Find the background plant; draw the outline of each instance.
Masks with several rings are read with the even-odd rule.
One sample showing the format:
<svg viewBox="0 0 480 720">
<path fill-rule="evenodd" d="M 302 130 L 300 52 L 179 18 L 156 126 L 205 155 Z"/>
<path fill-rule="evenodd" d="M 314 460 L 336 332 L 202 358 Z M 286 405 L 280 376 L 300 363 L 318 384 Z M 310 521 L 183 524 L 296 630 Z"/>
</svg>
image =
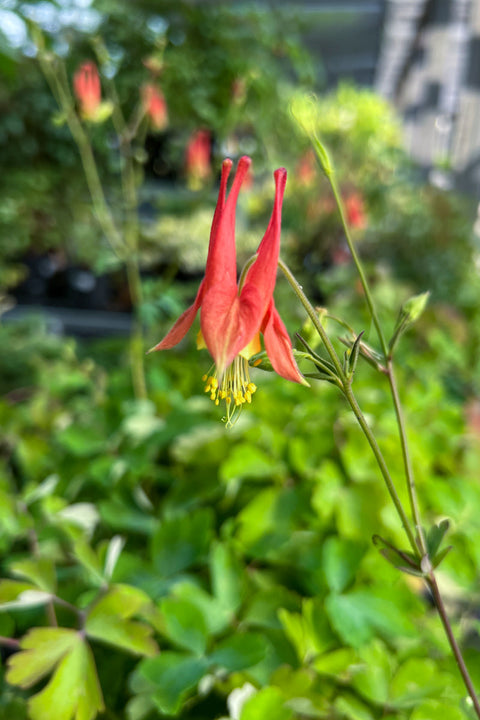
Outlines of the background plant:
<svg viewBox="0 0 480 720">
<path fill-rule="evenodd" d="M 263 373 L 254 404 L 227 436 L 199 381 L 208 359 L 189 347 L 147 361 L 148 400 L 132 398 L 130 356 L 124 339 L 87 343 L 52 336 L 40 319 L 16 325 L 0 324 L 0 393 L 0 541 L 2 570 L 0 628 L 4 666 L 0 712 L 5 718 L 78 717 L 143 718 L 336 718 L 469 718 L 462 685 L 439 624 L 420 581 L 390 568 L 369 539 L 375 533 L 400 546 L 404 539 L 358 427 L 331 385 L 319 384 L 308 392 Z M 133 19 L 119 3 L 103 4 L 101 32 L 114 69 L 121 109 L 128 115 L 138 100 L 138 87 L 148 72 L 141 60 L 163 52 L 162 86 L 176 90 L 165 165 L 175 188 L 153 186 L 149 161 L 138 189 L 142 211 L 139 236 L 140 266 L 163 271 L 144 279 L 143 319 L 153 324 L 151 345 L 188 301 L 189 283 L 171 285 L 177 270 L 187 279 L 203 266 L 213 205 L 214 183 L 195 193 L 184 187 L 183 148 L 196 124 L 209 125 L 215 138 L 212 167 L 228 146 L 255 154 L 254 192 L 244 193 L 239 213 L 239 238 L 246 251 L 257 244 L 269 210 L 272 166 L 286 164 L 289 174 L 283 239 L 289 263 L 301 270 L 303 284 L 334 315 L 372 336 L 362 295 L 349 262 L 336 263 L 334 250 L 345 242 L 330 194 L 314 170 L 313 185 L 303 185 L 296 169 L 309 143 L 294 131 L 286 100 L 294 90 L 271 58 L 280 41 L 282 58 L 296 56 L 274 19 L 185 5 L 168 26 L 151 24 L 151 5 L 140 3 Z M 392 330 L 401 300 L 426 289 L 413 248 L 452 270 L 448 292 L 442 293 L 439 273 L 427 266 L 433 296 L 424 314 L 398 346 L 398 370 L 421 503 L 429 525 L 450 517 L 452 551 L 443 561 L 439 575 L 474 683 L 479 687 L 477 597 L 478 555 L 478 430 L 472 405 L 477 379 L 474 317 L 477 291 L 466 211 L 451 196 L 427 189 L 405 158 L 396 119 L 371 93 L 348 87 L 318 100 L 325 126 L 318 128 L 333 150 L 343 195 L 360 194 L 368 224 L 356 231 L 383 324 Z M 112 266 L 112 254 L 91 218 L 90 200 L 66 126 L 49 123 L 56 107 L 32 60 L 20 57 L 3 63 L 12 75 L 4 87 L 5 189 L 2 239 L 3 263 L 9 288 L 19 282 L 23 249 L 59 248 L 100 271 Z M 389 467 L 398 468 L 395 417 L 373 367 L 359 364 L 355 390 L 377 436 Z M 112 212 L 122 214 L 117 182 L 119 155 L 104 124 L 92 128 L 91 141 Z M 207 59 L 209 43 L 224 62 L 223 76 L 189 77 L 193 28 L 204 17 L 196 51 Z M 232 16 L 246 36 L 254 23 L 268 24 L 264 49 L 240 58 L 241 41 L 221 19 Z M 313 340 L 301 309 L 293 308 L 288 284 L 278 280 L 278 302 L 290 328 Z M 95 57 L 90 35 L 67 30 L 69 78 L 84 57 Z M 238 73 L 248 81 L 243 104 L 227 103 L 227 88 Z M 438 209 L 459 249 L 452 261 L 449 243 L 437 244 Z M 260 65 L 267 56 L 271 82 L 247 74 L 250 58 Z M 331 316 L 325 322 L 332 339 L 347 332 Z M 16 135 L 7 126 L 20 114 L 23 124 Z M 57 35 L 46 32 L 48 50 L 57 50 Z M 89 689 L 82 702 L 75 692 L 79 686 Z M 181 45 L 172 42 L 184 32 L 190 38 Z M 381 252 L 385 262 L 380 268 L 373 261 Z M 315 198 L 314 215 L 303 212 Z"/>
</svg>

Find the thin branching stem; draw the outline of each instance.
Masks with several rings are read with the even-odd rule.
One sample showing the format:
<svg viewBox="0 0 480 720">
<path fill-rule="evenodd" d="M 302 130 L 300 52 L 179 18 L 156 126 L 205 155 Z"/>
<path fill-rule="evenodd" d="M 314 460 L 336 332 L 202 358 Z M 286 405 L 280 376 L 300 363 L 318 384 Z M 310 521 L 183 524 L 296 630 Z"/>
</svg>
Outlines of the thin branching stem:
<svg viewBox="0 0 480 720">
<path fill-rule="evenodd" d="M 413 537 L 413 547 L 415 554 L 428 559 L 428 549 L 425 538 L 416 488 L 415 479 L 409 449 L 405 420 L 396 380 L 392 355 L 387 344 L 379 319 L 371 291 L 361 262 L 353 243 L 342 200 L 333 171 L 327 175 L 337 204 L 348 245 L 363 288 L 366 300 L 372 320 L 376 329 L 386 366 L 388 380 L 396 417 L 410 507 L 417 535 L 412 534 L 409 523 L 407 533 L 411 545 Z M 424 577 L 432 593 L 433 598 L 465 685 L 472 701 L 477 716 L 480 720 L 480 705 L 471 679 L 458 644 L 454 636 L 433 569 Z M 368 440 L 368 435 L 358 415 L 357 417 Z M 355 412 L 354 405 L 350 403 L 352 408 Z M 378 463 L 378 455 L 374 453 Z M 407 528 L 401 516 L 404 527 Z"/>
<path fill-rule="evenodd" d="M 333 172 L 327 176 L 340 214 L 342 224 L 349 249 L 361 282 L 371 317 L 375 327 L 384 356 L 387 357 L 388 353 L 388 346 L 380 322 L 373 298 L 363 267 L 352 240 L 350 229 L 348 224 L 343 201 L 336 182 L 335 174 Z"/>
<path fill-rule="evenodd" d="M 314 308 L 306 296 L 302 288 L 288 267 L 283 261 L 279 259 L 279 266 L 308 314 L 323 343 L 334 366 L 344 394 L 362 429 L 375 457 L 388 491 L 403 525 L 413 551 L 418 556 L 418 550 L 408 517 L 396 490 L 395 485 L 374 435 L 367 422 L 359 406 L 352 389 L 350 381 L 344 371 L 340 360 Z"/>
<path fill-rule="evenodd" d="M 131 137 L 127 132 L 125 122 L 121 112 L 113 83 L 111 85 L 114 102 L 114 124 L 121 144 L 122 158 L 121 167 L 122 191 L 125 209 L 125 221 L 122 233 L 118 228 L 106 199 L 90 140 L 75 110 L 75 105 L 69 86 L 64 64 L 57 59 L 45 58 L 41 52 L 39 55 L 41 67 L 67 123 L 78 149 L 97 220 L 114 253 L 125 265 L 129 290 L 134 311 L 134 315 L 130 346 L 130 355 L 133 387 L 135 396 L 139 399 L 146 399 L 147 391 L 144 360 L 144 347 L 143 330 L 139 313 L 142 302 L 142 289 L 138 258 L 139 231 L 138 212 L 138 202 L 134 161 L 131 146 Z"/>
</svg>

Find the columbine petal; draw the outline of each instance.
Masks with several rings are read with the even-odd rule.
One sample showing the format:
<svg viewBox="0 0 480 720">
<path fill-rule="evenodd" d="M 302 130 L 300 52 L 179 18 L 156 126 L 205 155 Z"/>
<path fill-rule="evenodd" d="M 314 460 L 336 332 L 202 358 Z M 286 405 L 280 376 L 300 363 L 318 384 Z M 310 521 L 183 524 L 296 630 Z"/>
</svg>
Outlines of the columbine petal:
<svg viewBox="0 0 480 720">
<path fill-rule="evenodd" d="M 276 373 L 289 380 L 308 386 L 308 384 L 299 371 L 293 355 L 291 342 L 287 331 L 283 322 L 280 317 L 272 299 L 262 327 L 262 331 L 264 338 L 266 352 Z"/>
<path fill-rule="evenodd" d="M 158 350 L 170 349 L 180 342 L 186 334 L 192 325 L 202 301 L 204 290 L 204 281 L 202 281 L 193 304 L 180 316 L 166 336 L 155 346 L 147 352 L 152 352 Z"/>
<path fill-rule="evenodd" d="M 239 352 L 247 345 L 259 328 L 260 317 L 256 327 L 250 333 L 250 327 L 245 328 L 245 323 L 240 320 L 240 307 L 238 295 L 235 241 L 235 213 L 239 190 L 251 164 L 250 158 L 242 157 L 239 161 L 232 187 L 222 208 L 221 201 L 225 196 L 225 187 L 232 161 L 222 167 L 221 189 L 212 231 L 205 275 L 205 292 L 201 312 L 201 323 L 202 333 L 207 347 L 219 369 L 220 374 Z M 258 307 L 255 315 L 259 316 Z"/>
<path fill-rule="evenodd" d="M 280 246 L 282 202 L 287 178 L 287 173 L 283 167 L 274 172 L 276 189 L 273 211 L 266 231 L 257 251 L 257 259 L 252 265 L 248 272 L 245 282 L 240 294 L 241 305 L 249 299 L 251 303 L 251 296 L 257 298 L 256 311 L 263 317 L 267 309 L 275 287 Z"/>
<path fill-rule="evenodd" d="M 235 217 L 236 205 L 240 188 L 251 164 L 250 158 L 242 157 L 239 161 L 232 187 L 225 203 L 225 193 L 227 180 L 232 164 L 231 159 L 223 162 L 219 197 L 212 227 L 205 274 L 205 282 L 208 287 L 233 287 L 237 288 L 237 277 L 235 235 Z"/>
</svg>

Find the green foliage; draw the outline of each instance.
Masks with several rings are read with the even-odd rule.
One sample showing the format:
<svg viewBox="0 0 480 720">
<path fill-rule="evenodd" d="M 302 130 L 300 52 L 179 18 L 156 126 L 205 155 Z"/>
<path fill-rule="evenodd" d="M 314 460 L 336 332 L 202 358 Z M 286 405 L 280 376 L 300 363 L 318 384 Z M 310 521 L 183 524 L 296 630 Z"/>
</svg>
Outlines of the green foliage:
<svg viewBox="0 0 480 720">
<path fill-rule="evenodd" d="M 9 683 L 27 688 L 37 683 L 41 678 L 56 668 L 49 682 L 44 689 L 29 700 L 29 717 L 33 720 L 45 720 L 52 717 L 52 713 L 60 720 L 92 720 L 104 707 L 101 690 L 98 681 L 92 651 L 77 631 L 60 628 L 37 628 L 28 632 L 20 643 L 21 651 L 11 657 L 6 678 Z"/>
<path fill-rule="evenodd" d="M 211 361 L 205 354 L 179 350 L 147 356 L 149 399 L 132 399 L 127 342 L 119 340 L 83 345 L 47 335 L 43 323 L 35 321 L 0 328 L 0 409 L 0 640 L 10 654 L 0 700 L 0 716 L 17 720 L 91 720 L 105 712 L 113 720 L 193 719 L 298 720 L 305 718 L 423 720 L 468 718 L 461 681 L 421 582 L 424 569 L 404 548 L 403 532 L 390 505 L 365 439 L 332 385 L 314 382 L 309 390 L 256 370 L 256 399 L 227 434 L 216 409 L 204 395 L 201 380 Z M 465 211 L 455 199 L 417 184 L 401 147 L 398 122 L 387 105 L 370 92 L 345 86 L 308 105 L 324 170 L 336 169 L 345 197 L 359 192 L 368 221 L 361 250 L 391 261 L 407 287 L 372 269 L 374 292 L 390 335 L 396 333 L 399 370 L 431 561 L 439 565 L 460 642 L 473 655 L 479 640 L 474 599 L 480 544 L 477 429 L 467 428 L 463 398 L 478 378 L 476 363 L 477 326 L 468 331 L 464 316 L 477 308 Z M 160 63 L 173 128 L 166 158 L 182 183 L 183 152 L 189 131 L 208 126 L 216 140 L 214 154 L 223 153 L 224 143 L 255 156 L 257 185 L 239 208 L 239 233 L 245 253 L 255 247 L 271 210 L 273 158 L 288 166 L 290 177 L 284 215 L 286 250 L 295 265 L 308 261 L 314 272 L 306 281 L 329 297 L 329 310 L 349 324 L 321 315 L 334 342 L 347 329 L 346 369 L 396 480 L 402 476 L 396 423 L 359 293 L 348 264 L 324 274 L 324 261 L 334 262 L 341 236 L 326 190 L 300 172 L 296 161 L 306 146 L 286 108 L 293 89 L 284 68 L 290 63 L 303 83 L 311 72 L 286 20 L 258 9 L 187 2 L 164 3 L 160 18 L 147 0 L 137 3 L 133 15 L 128 3 L 96 0 L 104 46 L 79 32 L 70 33 L 69 78 L 80 60 L 97 55 L 105 91 L 113 74 L 124 114 L 133 117 L 140 85 L 149 77 L 141 61 Z M 16 260 L 35 237 L 36 249 L 52 249 L 102 270 L 112 262 L 112 254 L 92 226 L 86 188 L 62 117 L 52 124 L 53 104 L 30 59 L 20 59 L 0 100 L 14 109 L 0 121 L 0 143 L 9 147 L 0 232 L 9 240 L 2 245 L 0 283 L 9 288 L 22 276 Z M 141 262 L 194 272 L 203 264 L 213 201 L 209 193 L 192 193 L 178 186 L 159 200 L 160 218 L 141 231 Z M 167 276 L 148 283 L 140 316 L 147 326 L 164 325 L 178 313 L 189 290 L 173 290 Z M 88 128 L 114 217 L 123 220 L 123 208 L 112 185 L 122 166 L 107 123 Z M 433 300 L 419 319 L 418 298 L 405 302 L 397 330 L 394 323 L 403 299 L 428 288 Z M 132 145 L 140 187 L 144 157 L 141 138 Z M 286 309 L 291 330 L 305 320 Z M 459 296 L 455 311 L 437 302 Z M 142 185 L 139 196 L 151 202 L 150 190 Z M 30 127 L 36 110 L 41 128 Z M 56 44 L 46 31 L 47 50 Z M 287 306 L 279 282 L 279 304 Z"/>
<path fill-rule="evenodd" d="M 257 173 L 270 167 L 272 153 L 280 158 L 292 141 L 292 122 L 287 108 L 294 81 L 301 84 L 314 82 L 313 63 L 299 41 L 298 19 L 287 9 L 273 13 L 268 8 L 171 0 L 158 5 L 150 0 L 136 4 L 133 18 L 129 1 L 95 0 L 88 9 L 82 9 L 83 23 L 73 13 L 70 18 L 52 2 L 49 21 L 36 3 L 13 2 L 8 10 L 30 30 L 31 37 L 48 63 L 54 63 L 57 51 L 64 58 L 63 46 L 69 49 L 63 70 L 70 95 L 74 73 L 84 60 L 96 60 L 101 72 L 103 105 L 110 113 L 114 104 L 132 128 L 137 125 L 141 86 L 153 82 L 161 86 L 168 106 L 169 126 L 165 133 L 150 133 L 151 158 L 145 150 L 147 123 L 141 123 L 132 145 L 139 199 L 149 214 L 159 206 L 155 222 L 141 222 L 143 267 L 159 263 L 195 271 L 203 264 L 203 246 L 199 242 L 199 223 L 209 231 L 211 197 L 209 182 L 200 194 L 185 189 L 185 151 L 191 132 L 205 127 L 212 134 L 214 159 L 213 181 L 226 144 L 255 156 Z M 15 287 L 28 270 L 17 263 L 26 252 L 59 251 L 62 262 L 86 264 L 100 273 L 119 264 L 93 217 L 88 187 L 80 170 L 80 158 L 66 122 L 66 108 L 58 108 L 30 46 L 11 53 L 11 62 L 0 66 L 0 73 L 6 80 L 0 93 L 0 147 L 5 171 L 0 186 L 3 200 L 0 212 L 0 288 Z M 126 162 L 111 134 L 119 132 L 115 116 L 88 125 L 88 134 L 113 216 L 120 225 L 125 215 L 117 179 Z M 177 180 L 172 192 L 159 193 L 156 185 L 144 183 L 143 166 L 146 161 L 155 178 L 172 177 Z"/>
<path fill-rule="evenodd" d="M 340 403 L 335 388 L 321 383 L 307 391 L 257 370 L 255 401 L 229 433 L 219 421 L 218 409 L 202 395 L 201 375 L 207 358 L 197 352 L 149 356 L 150 404 L 131 400 L 127 356 L 118 341 L 82 347 L 47 336 L 36 326 L 1 326 L 0 339 L 11 351 L 0 360 L 8 369 L 8 394 L 0 402 L 3 437 L 0 470 L 4 578 L 0 583 L 0 623 L 5 636 L 19 638 L 19 651 L 10 656 L 4 707 L 18 707 L 17 716 L 52 720 L 93 719 L 105 703 L 112 717 L 146 720 L 174 715 L 185 720 L 227 717 L 227 708 L 239 701 L 238 717 L 302 717 L 379 718 L 386 708 L 399 720 L 412 716 L 440 717 L 440 707 L 453 716 L 466 717 L 459 702 L 464 692 L 437 622 L 418 585 L 385 562 L 368 538 L 377 533 L 403 548 L 403 538 L 361 434 Z M 433 378 L 431 351 L 419 362 L 416 379 L 407 368 L 403 393 L 422 502 L 428 509 L 428 543 L 433 556 L 451 543 L 455 549 L 441 564 L 442 577 L 456 589 L 451 601 L 455 616 L 471 639 L 477 625 L 470 599 L 476 578 L 480 527 L 476 510 L 480 500 L 474 476 L 479 449 L 473 438 L 466 440 L 462 406 L 447 401 L 447 388 Z M 358 397 L 372 421 L 389 464 L 398 468 L 393 412 L 373 370 L 359 358 L 355 379 Z M 399 350 L 439 330 L 427 312 L 399 344 Z M 11 393 L 29 377 L 28 394 Z M 243 686 L 252 688 L 242 701 L 235 699 Z M 45 627 L 54 610 L 59 627 Z M 446 516 L 452 517 L 451 529 L 445 542 Z M 80 698 L 77 687 L 88 689 Z"/>
</svg>

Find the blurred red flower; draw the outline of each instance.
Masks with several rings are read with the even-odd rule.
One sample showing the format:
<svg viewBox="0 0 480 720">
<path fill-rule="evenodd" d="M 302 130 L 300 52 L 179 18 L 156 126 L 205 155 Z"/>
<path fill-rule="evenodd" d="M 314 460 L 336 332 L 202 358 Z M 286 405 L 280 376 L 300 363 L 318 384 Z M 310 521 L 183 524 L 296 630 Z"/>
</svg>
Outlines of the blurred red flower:
<svg viewBox="0 0 480 720">
<path fill-rule="evenodd" d="M 154 130 L 161 131 L 167 127 L 168 123 L 168 110 L 166 101 L 162 91 L 159 87 L 151 83 L 143 85 L 141 92 L 142 102 L 144 110 L 149 119 Z"/>
<path fill-rule="evenodd" d="M 201 129 L 194 132 L 189 139 L 186 150 L 185 159 L 185 167 L 188 183 L 193 189 L 199 189 L 204 182 L 211 176 L 211 164 L 210 160 L 211 154 L 211 139 L 209 130 Z"/>
<path fill-rule="evenodd" d="M 348 223 L 352 228 L 363 229 L 367 226 L 367 218 L 364 201 L 362 195 L 358 192 L 354 192 L 348 196 L 345 201 L 345 207 Z"/>
<path fill-rule="evenodd" d="M 87 119 L 94 118 L 101 103 L 101 87 L 99 74 L 96 65 L 92 62 L 85 62 L 79 67 L 74 76 L 73 83 L 74 93 L 79 103 L 81 115 Z"/>
</svg>

